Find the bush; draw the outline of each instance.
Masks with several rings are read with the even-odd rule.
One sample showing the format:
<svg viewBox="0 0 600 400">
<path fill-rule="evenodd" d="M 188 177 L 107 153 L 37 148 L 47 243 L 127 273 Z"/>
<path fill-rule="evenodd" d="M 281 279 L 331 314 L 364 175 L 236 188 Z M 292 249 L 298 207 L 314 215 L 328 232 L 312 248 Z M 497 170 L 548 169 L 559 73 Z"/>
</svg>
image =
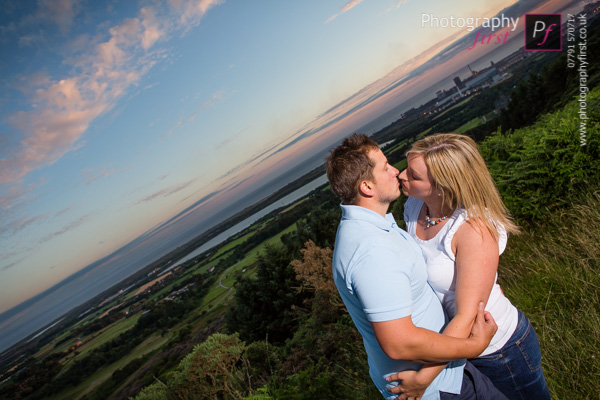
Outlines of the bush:
<svg viewBox="0 0 600 400">
<path fill-rule="evenodd" d="M 588 113 L 586 142 L 583 147 L 580 142 L 580 133 L 579 104 L 574 100 L 561 111 L 544 115 L 538 122 L 531 126 L 503 133 L 499 130 L 479 146 L 506 205 L 514 216 L 522 222 L 539 220 L 550 212 L 564 207 L 569 203 L 569 199 L 590 185 L 595 184 L 600 178 L 600 89 L 596 89 L 588 94 L 587 109 Z"/>
<path fill-rule="evenodd" d="M 237 366 L 242 360 L 241 356 L 247 346 L 235 335 L 226 335 L 218 333 L 211 336 L 204 342 L 198 345 L 180 362 L 175 371 L 169 374 L 165 382 L 159 381 L 145 388 L 136 396 L 134 400 L 165 400 L 173 398 L 184 400 L 203 399 L 242 399 L 245 388 L 244 374 L 241 372 L 244 368 L 238 371 Z"/>
</svg>

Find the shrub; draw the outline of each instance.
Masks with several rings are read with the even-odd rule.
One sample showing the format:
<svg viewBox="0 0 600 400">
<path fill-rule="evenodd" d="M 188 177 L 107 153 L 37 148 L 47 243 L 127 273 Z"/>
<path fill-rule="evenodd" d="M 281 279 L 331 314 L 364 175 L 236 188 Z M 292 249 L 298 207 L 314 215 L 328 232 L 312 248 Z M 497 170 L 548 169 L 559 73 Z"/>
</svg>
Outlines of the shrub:
<svg viewBox="0 0 600 400">
<path fill-rule="evenodd" d="M 585 145 L 581 145 L 579 110 L 579 104 L 574 100 L 563 109 L 554 113 L 544 115 L 538 122 L 531 126 L 503 133 L 499 130 L 479 146 L 506 205 L 514 216 L 522 221 L 539 220 L 550 212 L 564 207 L 569 203 L 569 199 L 590 185 L 596 183 L 600 177 L 600 88 L 589 93 L 587 104 L 587 129 Z"/>
</svg>

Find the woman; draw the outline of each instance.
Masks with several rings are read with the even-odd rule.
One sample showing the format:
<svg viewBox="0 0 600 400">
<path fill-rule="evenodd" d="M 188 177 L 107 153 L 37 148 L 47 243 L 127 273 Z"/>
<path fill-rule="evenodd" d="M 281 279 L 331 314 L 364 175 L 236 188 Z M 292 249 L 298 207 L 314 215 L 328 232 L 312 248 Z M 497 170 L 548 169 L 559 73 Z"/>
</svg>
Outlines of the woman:
<svg viewBox="0 0 600 400">
<path fill-rule="evenodd" d="M 408 196 L 404 213 L 407 229 L 423 250 L 427 266 L 429 282 L 438 296 L 450 320 L 443 334 L 460 337 L 467 337 L 477 311 L 478 302 L 483 301 L 498 325 L 498 330 L 487 349 L 476 359 L 469 360 L 493 382 L 496 387 L 510 399 L 551 399 L 541 367 L 541 354 L 538 339 L 528 319 L 505 296 L 496 281 L 499 256 L 506 247 L 507 233 L 518 233 L 518 227 L 512 222 L 474 141 L 466 136 L 454 134 L 437 134 L 417 141 L 407 153 L 408 167 L 399 174 L 404 194 Z M 403 380 L 396 391 L 405 393 L 400 398 L 418 397 L 443 367 L 434 365 L 428 365 L 418 372 L 403 372 L 391 378 Z"/>
</svg>

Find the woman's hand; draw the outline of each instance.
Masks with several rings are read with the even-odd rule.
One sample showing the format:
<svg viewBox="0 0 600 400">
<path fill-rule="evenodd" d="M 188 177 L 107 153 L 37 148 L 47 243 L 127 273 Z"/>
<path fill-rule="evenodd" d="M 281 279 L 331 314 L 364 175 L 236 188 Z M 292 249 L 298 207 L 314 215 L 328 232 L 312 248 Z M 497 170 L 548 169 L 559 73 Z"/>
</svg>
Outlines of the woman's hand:
<svg viewBox="0 0 600 400">
<path fill-rule="evenodd" d="M 389 375 L 386 379 L 390 382 L 394 381 L 397 385 L 396 387 L 388 389 L 389 393 L 400 394 L 396 399 L 403 400 L 420 400 L 427 388 L 446 364 L 436 364 L 432 365 L 425 365 L 420 371 L 408 370 Z"/>
</svg>

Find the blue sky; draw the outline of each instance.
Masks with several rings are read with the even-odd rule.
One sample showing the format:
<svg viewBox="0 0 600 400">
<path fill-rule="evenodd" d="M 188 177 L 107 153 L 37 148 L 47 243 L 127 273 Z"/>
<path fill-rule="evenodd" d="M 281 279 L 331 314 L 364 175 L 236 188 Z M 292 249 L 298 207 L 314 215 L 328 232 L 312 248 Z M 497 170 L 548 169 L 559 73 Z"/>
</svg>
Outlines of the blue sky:
<svg viewBox="0 0 600 400">
<path fill-rule="evenodd" d="M 369 121 L 382 104 L 348 112 L 390 82 L 418 67 L 444 46 L 469 33 L 463 28 L 421 28 L 421 14 L 430 12 L 440 16 L 491 16 L 516 1 L 492 0 L 434 1 L 430 0 L 274 1 L 185 0 L 153 1 L 101 1 L 47 0 L 14 2 L 0 1 L 0 224 L 0 314 L 121 247 L 194 204 L 197 214 L 211 215 L 324 146 Z"/>
</svg>

